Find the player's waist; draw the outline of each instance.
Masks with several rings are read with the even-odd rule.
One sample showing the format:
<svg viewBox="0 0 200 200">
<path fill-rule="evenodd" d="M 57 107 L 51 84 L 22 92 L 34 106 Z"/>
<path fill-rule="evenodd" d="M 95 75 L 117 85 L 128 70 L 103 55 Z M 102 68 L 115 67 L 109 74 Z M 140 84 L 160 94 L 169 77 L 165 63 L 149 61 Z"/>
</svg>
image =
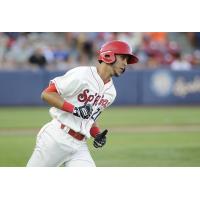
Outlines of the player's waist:
<svg viewBox="0 0 200 200">
<path fill-rule="evenodd" d="M 54 125 L 55 123 L 57 127 L 63 130 L 68 134 L 70 135 L 74 138 L 80 141 L 84 140 L 85 139 L 86 139 L 85 135 L 84 135 L 80 133 L 75 131 L 66 125 L 62 123 L 55 119 L 53 121 Z"/>
</svg>

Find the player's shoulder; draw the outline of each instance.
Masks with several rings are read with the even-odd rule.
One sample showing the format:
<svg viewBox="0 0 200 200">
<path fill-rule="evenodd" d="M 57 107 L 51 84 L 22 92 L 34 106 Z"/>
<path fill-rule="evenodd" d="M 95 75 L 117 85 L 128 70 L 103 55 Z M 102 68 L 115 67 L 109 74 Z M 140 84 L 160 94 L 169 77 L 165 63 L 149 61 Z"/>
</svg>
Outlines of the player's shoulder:
<svg viewBox="0 0 200 200">
<path fill-rule="evenodd" d="M 116 96 L 116 92 L 117 94 L 115 86 L 112 79 L 111 80 L 111 87 L 109 87 L 110 91 L 112 92 L 114 96 Z"/>
<path fill-rule="evenodd" d="M 116 96 L 116 89 L 112 79 L 112 77 L 109 82 L 107 82 L 104 86 L 104 92 L 108 95 L 112 96 Z"/>
</svg>

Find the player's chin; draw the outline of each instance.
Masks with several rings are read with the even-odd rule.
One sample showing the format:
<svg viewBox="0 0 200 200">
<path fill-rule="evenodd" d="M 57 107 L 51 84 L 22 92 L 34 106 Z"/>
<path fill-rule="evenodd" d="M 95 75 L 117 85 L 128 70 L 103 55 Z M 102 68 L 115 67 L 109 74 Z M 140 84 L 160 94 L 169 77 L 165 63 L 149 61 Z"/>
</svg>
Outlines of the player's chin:
<svg viewBox="0 0 200 200">
<path fill-rule="evenodd" d="M 126 70 L 121 70 L 116 73 L 116 77 L 117 77 L 121 76 L 124 72 Z"/>
<path fill-rule="evenodd" d="M 115 77 L 119 77 L 122 73 L 119 72 L 115 72 L 114 75 Z"/>
<path fill-rule="evenodd" d="M 113 75 L 116 77 L 118 77 L 122 75 L 124 71 L 122 69 L 119 69 L 115 70 Z"/>
</svg>

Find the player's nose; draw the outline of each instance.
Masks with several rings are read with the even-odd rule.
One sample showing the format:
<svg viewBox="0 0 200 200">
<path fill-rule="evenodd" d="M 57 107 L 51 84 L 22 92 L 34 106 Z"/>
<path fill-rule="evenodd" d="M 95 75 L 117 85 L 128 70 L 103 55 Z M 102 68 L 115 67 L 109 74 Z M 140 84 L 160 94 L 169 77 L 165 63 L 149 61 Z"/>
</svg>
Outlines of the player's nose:
<svg viewBox="0 0 200 200">
<path fill-rule="evenodd" d="M 125 68 L 128 64 L 126 59 L 124 62 L 124 63 Z"/>
<path fill-rule="evenodd" d="M 125 67 L 128 63 L 128 60 L 126 58 L 124 61 L 124 62 Z"/>
</svg>

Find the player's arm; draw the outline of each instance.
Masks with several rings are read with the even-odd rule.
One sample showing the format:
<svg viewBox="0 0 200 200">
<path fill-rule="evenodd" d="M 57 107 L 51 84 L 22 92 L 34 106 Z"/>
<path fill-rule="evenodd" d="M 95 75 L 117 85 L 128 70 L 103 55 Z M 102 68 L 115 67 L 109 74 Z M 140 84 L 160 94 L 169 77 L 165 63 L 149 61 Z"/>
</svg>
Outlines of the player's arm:
<svg viewBox="0 0 200 200">
<path fill-rule="evenodd" d="M 52 83 L 42 92 L 41 96 L 42 100 L 49 104 L 50 105 L 57 108 L 67 112 L 71 113 L 76 116 L 84 119 L 88 119 L 92 113 L 92 109 L 90 105 L 86 105 L 78 107 L 76 107 L 72 104 L 69 102 L 65 101 L 62 97 L 58 92 L 56 87 L 54 83 Z"/>
<path fill-rule="evenodd" d="M 74 109 L 74 106 L 68 102 L 67 102 L 59 95 L 57 90 L 55 84 L 51 84 L 42 92 L 41 96 L 42 100 L 49 104 L 50 105 L 59 109 L 64 110 L 67 112 L 71 112 L 72 113 Z"/>
<path fill-rule="evenodd" d="M 96 148 L 103 147 L 106 143 L 106 135 L 108 131 L 107 129 L 102 132 L 101 132 L 99 127 L 98 126 L 96 122 L 94 122 L 90 130 L 90 133 L 91 135 L 94 139 L 93 146 Z"/>
</svg>

